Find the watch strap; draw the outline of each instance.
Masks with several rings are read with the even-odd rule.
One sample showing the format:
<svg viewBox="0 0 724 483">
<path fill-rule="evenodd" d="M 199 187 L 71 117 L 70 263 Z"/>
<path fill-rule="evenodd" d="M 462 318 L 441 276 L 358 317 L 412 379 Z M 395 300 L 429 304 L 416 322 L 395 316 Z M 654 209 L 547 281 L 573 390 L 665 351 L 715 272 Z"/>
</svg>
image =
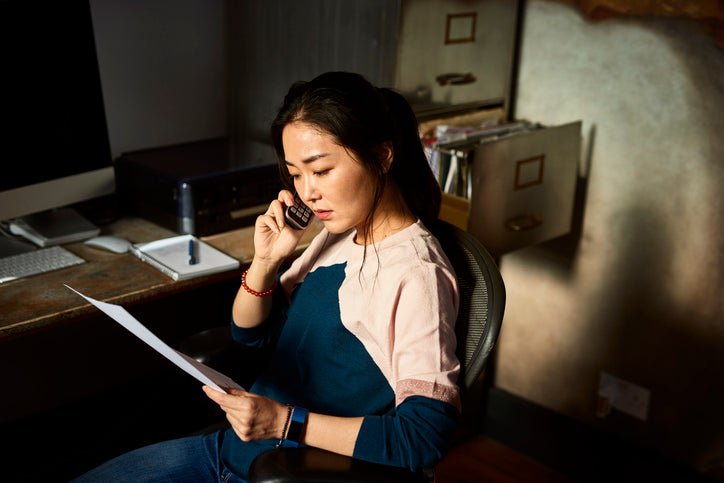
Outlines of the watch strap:
<svg viewBox="0 0 724 483">
<path fill-rule="evenodd" d="M 287 434 L 285 440 L 285 446 L 294 447 L 298 447 L 302 438 L 302 435 L 305 428 L 308 416 L 308 410 L 304 408 L 295 406 L 293 410 Z"/>
</svg>

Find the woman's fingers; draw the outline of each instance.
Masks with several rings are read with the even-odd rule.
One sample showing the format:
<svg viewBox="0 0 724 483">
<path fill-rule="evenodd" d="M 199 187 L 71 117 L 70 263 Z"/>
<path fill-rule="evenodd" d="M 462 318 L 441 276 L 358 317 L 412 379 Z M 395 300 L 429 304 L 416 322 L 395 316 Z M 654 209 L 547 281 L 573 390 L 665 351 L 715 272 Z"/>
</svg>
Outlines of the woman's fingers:
<svg viewBox="0 0 724 483">
<path fill-rule="evenodd" d="M 256 439 L 267 439 L 275 437 L 279 431 L 279 408 L 285 408 L 269 398 L 241 391 L 235 390 L 230 394 L 223 394 L 204 385 L 203 389 L 207 396 L 219 405 L 226 414 L 227 419 L 238 436 L 244 441 L 248 441 Z"/>
<path fill-rule="evenodd" d="M 285 206 L 292 206 L 294 203 L 294 195 L 291 191 L 287 190 L 281 190 L 278 195 L 278 201 L 282 202 Z"/>
<path fill-rule="evenodd" d="M 269 206 L 266 212 L 258 217 L 257 227 L 261 222 L 261 226 L 265 226 L 278 235 L 286 225 L 284 217 L 284 210 L 285 208 L 282 194 L 280 191 L 279 199 L 272 201 Z"/>
<path fill-rule="evenodd" d="M 245 442 L 253 441 L 253 434 L 252 429 L 250 425 L 241 423 L 237 417 L 232 413 L 226 413 L 226 418 L 229 423 L 234 431 L 241 440 Z"/>
<path fill-rule="evenodd" d="M 282 229 L 273 215 L 265 214 L 261 215 L 257 218 L 257 228 L 266 228 L 272 232 L 276 234 L 280 234 Z"/>
<path fill-rule="evenodd" d="M 202 389 L 208 397 L 218 404 L 224 403 L 229 404 L 248 394 L 246 391 L 235 389 L 231 389 L 231 393 L 224 393 L 214 389 L 209 386 L 203 385 Z"/>
<path fill-rule="evenodd" d="M 203 386 L 203 389 L 207 396 L 220 406 L 225 412 L 234 411 L 248 413 L 253 413 L 256 409 L 259 397 L 248 393 L 242 390 L 232 390 L 233 392 L 229 394 L 225 394 L 215 390 L 207 386 Z"/>
<path fill-rule="evenodd" d="M 285 226 L 284 213 L 284 207 L 279 199 L 272 201 L 272 202 L 267 213 L 274 217 L 275 221 L 277 225 L 280 232 Z"/>
</svg>

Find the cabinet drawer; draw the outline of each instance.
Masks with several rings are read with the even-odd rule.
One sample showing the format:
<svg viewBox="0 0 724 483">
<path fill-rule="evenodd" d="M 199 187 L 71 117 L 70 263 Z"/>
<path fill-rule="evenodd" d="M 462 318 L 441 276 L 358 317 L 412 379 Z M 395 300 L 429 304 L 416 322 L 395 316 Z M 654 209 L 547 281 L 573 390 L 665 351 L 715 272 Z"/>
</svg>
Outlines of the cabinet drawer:
<svg viewBox="0 0 724 483">
<path fill-rule="evenodd" d="M 581 121 L 576 121 L 565 125 L 540 128 L 521 132 L 511 136 L 485 142 L 475 148 L 472 165 L 472 186 L 468 222 L 468 230 L 474 235 L 493 253 L 497 255 L 564 235 L 570 231 L 581 144 Z"/>
</svg>

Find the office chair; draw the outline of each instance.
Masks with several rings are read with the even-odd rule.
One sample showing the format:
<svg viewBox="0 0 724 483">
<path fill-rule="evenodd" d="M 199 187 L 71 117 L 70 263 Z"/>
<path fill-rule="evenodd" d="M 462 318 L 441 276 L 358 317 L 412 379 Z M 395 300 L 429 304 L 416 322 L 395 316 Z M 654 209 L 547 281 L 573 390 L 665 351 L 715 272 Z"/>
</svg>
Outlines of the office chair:
<svg viewBox="0 0 724 483">
<path fill-rule="evenodd" d="M 488 358 L 497 340 L 503 318 L 505 302 L 505 287 L 496 263 L 480 242 L 467 232 L 448 223 L 440 221 L 430 228 L 440 242 L 455 270 L 458 280 L 460 295 L 459 315 L 456 322 L 457 354 L 461 364 L 460 386 L 463 411 L 459 434 L 455 438 L 459 441 L 474 431 L 482 415 L 483 375 Z M 252 464 L 249 477 L 250 483 L 323 482 L 341 482 L 350 483 L 369 482 L 382 483 L 429 482 L 433 477 L 432 472 L 414 473 L 404 469 L 366 462 L 315 448 L 279 448 L 260 455 Z"/>
</svg>

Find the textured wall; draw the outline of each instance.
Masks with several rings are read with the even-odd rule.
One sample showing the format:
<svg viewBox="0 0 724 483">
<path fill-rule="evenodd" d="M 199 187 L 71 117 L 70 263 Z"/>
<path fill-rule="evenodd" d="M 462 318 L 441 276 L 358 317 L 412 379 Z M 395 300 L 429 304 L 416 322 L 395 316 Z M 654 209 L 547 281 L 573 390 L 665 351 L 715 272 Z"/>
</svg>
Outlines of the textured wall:
<svg viewBox="0 0 724 483">
<path fill-rule="evenodd" d="M 299 80 L 309 80 L 326 71 L 337 70 L 359 72 L 378 85 L 393 85 L 400 9 L 399 0 L 358 0 L 341 2 L 334 0 L 308 0 L 291 2 L 282 0 L 227 1 L 227 23 L 229 34 L 228 64 L 229 68 L 229 135 L 240 148 L 249 140 L 268 141 L 270 124 L 291 84 Z"/>
<path fill-rule="evenodd" d="M 701 468 L 724 460 L 724 218 L 724 55 L 696 23 L 682 19 L 611 19 L 598 23 L 587 23 L 576 10 L 562 4 L 533 0 L 527 2 L 515 116 L 551 125 L 583 119 L 585 135 L 581 171 L 588 176 L 579 235 L 503 256 L 501 266 L 509 297 L 498 354 L 496 382 L 499 387 L 605 430 L 643 443 Z M 651 389 L 650 413 L 646 422 L 615 412 L 603 420 L 594 416 L 600 370 Z"/>
</svg>

